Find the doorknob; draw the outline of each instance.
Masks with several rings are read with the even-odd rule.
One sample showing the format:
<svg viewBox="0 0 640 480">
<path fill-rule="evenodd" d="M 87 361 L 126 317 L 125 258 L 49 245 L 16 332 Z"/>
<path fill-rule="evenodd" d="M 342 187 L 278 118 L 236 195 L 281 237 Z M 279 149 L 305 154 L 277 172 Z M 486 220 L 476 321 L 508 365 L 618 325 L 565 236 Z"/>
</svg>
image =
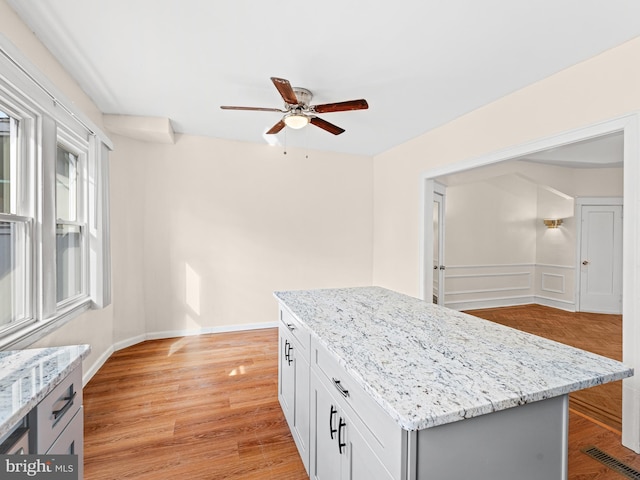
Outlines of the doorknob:
<svg viewBox="0 0 640 480">
<path fill-rule="evenodd" d="M 582 265 L 586 266 L 589 265 L 589 261 L 585 260 L 582 262 Z"/>
<path fill-rule="evenodd" d="M 439 268 L 441 269 L 439 270 L 445 270 L 445 266 L 443 265 L 442 264 Z"/>
</svg>

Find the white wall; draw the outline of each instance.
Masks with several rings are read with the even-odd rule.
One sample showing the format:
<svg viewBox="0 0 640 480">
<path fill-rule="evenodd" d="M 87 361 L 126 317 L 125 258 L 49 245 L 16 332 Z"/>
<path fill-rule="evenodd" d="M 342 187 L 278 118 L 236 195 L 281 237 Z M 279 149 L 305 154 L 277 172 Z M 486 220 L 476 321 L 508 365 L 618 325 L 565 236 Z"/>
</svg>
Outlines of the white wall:
<svg viewBox="0 0 640 480">
<path fill-rule="evenodd" d="M 531 163 L 509 162 L 511 163 L 442 179 L 447 182 L 445 263 L 447 267 L 445 287 L 445 305 L 455 309 L 488 308 L 529 303 L 539 303 L 569 310 L 575 310 L 575 295 L 576 225 L 574 217 L 574 197 L 566 194 L 586 196 L 622 196 L 623 170 L 619 168 L 576 169 Z M 559 229 L 548 229 L 543 222 L 543 218 L 562 218 L 564 222 Z"/>
<path fill-rule="evenodd" d="M 461 185 L 447 187 L 446 196 L 445 251 L 446 276 L 445 281 L 445 305 L 458 310 L 530 303 L 533 295 L 536 254 L 536 244 L 535 227 L 537 215 L 537 185 L 516 174 L 507 174 Z"/>
</svg>

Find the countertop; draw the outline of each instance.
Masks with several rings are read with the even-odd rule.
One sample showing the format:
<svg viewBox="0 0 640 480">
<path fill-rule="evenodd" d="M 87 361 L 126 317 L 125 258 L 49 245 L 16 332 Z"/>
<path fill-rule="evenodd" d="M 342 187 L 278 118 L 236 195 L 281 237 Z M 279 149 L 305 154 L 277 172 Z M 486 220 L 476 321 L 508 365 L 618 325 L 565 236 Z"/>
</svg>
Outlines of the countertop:
<svg viewBox="0 0 640 480">
<path fill-rule="evenodd" d="M 360 287 L 356 288 L 274 292 L 275 296 L 311 333 L 398 424 L 406 430 L 419 430 L 457 421 L 545 399 L 632 376 L 634 370 L 617 361 L 436 305 L 380 287 Z"/>
<path fill-rule="evenodd" d="M 18 350 L 14 351 L 0 351 L 0 439 L 7 433 L 34 407 L 86 358 L 90 352 L 89 344 L 68 346 Z"/>
</svg>

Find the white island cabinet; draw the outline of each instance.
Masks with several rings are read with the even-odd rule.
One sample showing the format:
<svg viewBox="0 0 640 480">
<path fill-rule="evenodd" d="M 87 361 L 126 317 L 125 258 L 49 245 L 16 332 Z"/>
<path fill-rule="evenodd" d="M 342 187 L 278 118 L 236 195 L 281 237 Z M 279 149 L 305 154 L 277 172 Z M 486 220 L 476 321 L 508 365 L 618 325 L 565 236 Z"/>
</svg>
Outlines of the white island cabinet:
<svg viewBox="0 0 640 480">
<path fill-rule="evenodd" d="M 311 480 L 457 480 L 464 478 L 483 480 L 561 480 L 567 479 L 568 393 L 633 375 L 633 371 L 622 363 L 429 303 L 379 287 L 279 292 L 274 293 L 280 304 L 280 401 Z"/>
<path fill-rule="evenodd" d="M 279 400 L 306 470 L 309 471 L 309 404 L 309 372 L 310 338 L 309 331 L 285 309 L 281 307 L 280 311 L 279 334 L 279 372 L 278 384 Z"/>
</svg>

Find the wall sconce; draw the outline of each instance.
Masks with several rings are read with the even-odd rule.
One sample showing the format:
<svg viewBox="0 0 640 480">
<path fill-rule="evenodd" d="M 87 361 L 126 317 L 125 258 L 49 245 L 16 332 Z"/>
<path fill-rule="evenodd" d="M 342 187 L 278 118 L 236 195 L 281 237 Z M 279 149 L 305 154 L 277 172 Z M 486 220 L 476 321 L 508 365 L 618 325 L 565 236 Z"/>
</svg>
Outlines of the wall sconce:
<svg viewBox="0 0 640 480">
<path fill-rule="evenodd" d="M 562 225 L 563 221 L 563 219 L 544 219 L 543 221 L 547 228 L 557 228 Z"/>
</svg>

